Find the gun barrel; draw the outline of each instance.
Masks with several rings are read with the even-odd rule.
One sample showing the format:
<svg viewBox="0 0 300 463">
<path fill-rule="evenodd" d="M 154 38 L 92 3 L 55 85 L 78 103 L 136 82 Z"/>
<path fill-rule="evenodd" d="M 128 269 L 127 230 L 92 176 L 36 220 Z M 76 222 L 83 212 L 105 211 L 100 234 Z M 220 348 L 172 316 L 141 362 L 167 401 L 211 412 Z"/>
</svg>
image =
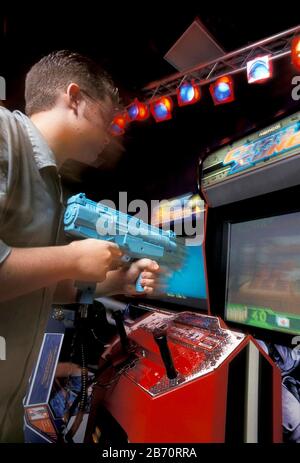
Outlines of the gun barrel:
<svg viewBox="0 0 300 463">
<path fill-rule="evenodd" d="M 84 194 L 79 194 L 69 199 L 64 219 L 65 231 L 71 235 L 85 238 L 90 237 L 98 239 L 108 239 L 114 236 L 122 236 L 129 235 L 138 237 L 150 243 L 162 246 L 169 251 L 175 251 L 177 247 L 176 240 L 176 234 L 170 230 L 166 231 L 147 224 L 141 220 L 113 209 L 105 205 L 86 199 Z"/>
</svg>

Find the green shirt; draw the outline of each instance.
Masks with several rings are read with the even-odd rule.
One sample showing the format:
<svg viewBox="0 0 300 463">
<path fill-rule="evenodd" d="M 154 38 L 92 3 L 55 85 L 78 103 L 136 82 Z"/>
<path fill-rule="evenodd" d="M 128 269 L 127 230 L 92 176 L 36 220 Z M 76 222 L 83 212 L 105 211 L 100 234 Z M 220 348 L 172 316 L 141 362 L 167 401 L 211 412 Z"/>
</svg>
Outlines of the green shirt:
<svg viewBox="0 0 300 463">
<path fill-rule="evenodd" d="M 61 241 L 59 237 L 61 227 L 63 208 L 62 193 L 55 158 L 47 143 L 28 117 L 18 111 L 12 113 L 0 106 L 0 265 L 9 256 L 12 247 L 36 247 L 53 245 Z M 6 360 L 0 360 L 0 442 L 18 442 L 23 440 L 23 411 L 22 402 L 33 366 L 37 358 L 49 313 L 55 287 L 41 289 L 5 302 L 0 303 L 0 336 L 4 337 L 6 342 Z"/>
</svg>

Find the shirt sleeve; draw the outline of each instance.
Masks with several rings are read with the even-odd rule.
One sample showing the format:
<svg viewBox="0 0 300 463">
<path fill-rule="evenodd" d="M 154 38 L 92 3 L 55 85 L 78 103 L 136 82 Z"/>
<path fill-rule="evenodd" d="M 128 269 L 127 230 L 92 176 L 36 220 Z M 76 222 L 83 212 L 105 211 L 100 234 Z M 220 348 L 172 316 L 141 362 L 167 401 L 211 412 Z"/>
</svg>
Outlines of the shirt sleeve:
<svg viewBox="0 0 300 463">
<path fill-rule="evenodd" d="M 0 264 L 2 264 L 9 255 L 11 252 L 12 248 L 5 243 L 5 242 L 0 239 Z"/>
<path fill-rule="evenodd" d="M 16 163 L 13 156 L 13 140 L 14 138 L 12 120 L 13 120 L 12 115 L 9 111 L 1 107 L 0 110 L 0 265 L 8 257 L 11 251 L 11 247 L 5 243 L 2 239 L 3 224 L 5 219 L 5 211 L 7 207 L 8 196 L 12 180 L 12 170 L 16 167 L 12 164 Z"/>
</svg>

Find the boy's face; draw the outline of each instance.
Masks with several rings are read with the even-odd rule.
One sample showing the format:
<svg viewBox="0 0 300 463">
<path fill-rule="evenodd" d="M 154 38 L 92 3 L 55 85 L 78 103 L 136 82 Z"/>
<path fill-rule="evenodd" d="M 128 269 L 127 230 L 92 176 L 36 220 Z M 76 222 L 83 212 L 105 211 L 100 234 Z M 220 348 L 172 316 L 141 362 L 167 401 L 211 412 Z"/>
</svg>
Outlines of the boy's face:
<svg viewBox="0 0 300 463">
<path fill-rule="evenodd" d="M 83 97 L 79 105 L 77 116 L 74 126 L 74 139 L 71 143 L 75 146 L 73 146 L 72 158 L 88 164 L 94 163 L 110 140 L 110 135 L 109 130 L 114 114 L 114 110 L 112 102 L 108 96 L 103 100 L 97 100 L 90 97 L 84 92 L 82 92 Z"/>
</svg>

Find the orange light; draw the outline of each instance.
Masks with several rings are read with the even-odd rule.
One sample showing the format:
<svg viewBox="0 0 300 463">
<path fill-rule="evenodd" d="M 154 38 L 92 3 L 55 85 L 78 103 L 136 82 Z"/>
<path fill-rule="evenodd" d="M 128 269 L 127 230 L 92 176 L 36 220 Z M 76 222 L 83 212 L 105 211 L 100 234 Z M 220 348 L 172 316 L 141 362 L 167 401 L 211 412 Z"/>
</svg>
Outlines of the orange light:
<svg viewBox="0 0 300 463">
<path fill-rule="evenodd" d="M 172 107 L 172 103 L 170 98 L 166 97 L 162 97 L 161 99 L 161 103 L 164 104 L 168 111 L 171 111 Z"/>
<path fill-rule="evenodd" d="M 113 136 L 119 136 L 123 134 L 124 134 L 126 127 L 129 121 L 128 114 L 126 113 L 119 113 L 121 114 L 117 114 L 113 120 L 110 129 L 110 131 Z"/>
<path fill-rule="evenodd" d="M 300 70 L 300 36 L 297 36 L 292 40 L 291 53 L 292 62 L 295 67 L 299 70 Z"/>
</svg>

